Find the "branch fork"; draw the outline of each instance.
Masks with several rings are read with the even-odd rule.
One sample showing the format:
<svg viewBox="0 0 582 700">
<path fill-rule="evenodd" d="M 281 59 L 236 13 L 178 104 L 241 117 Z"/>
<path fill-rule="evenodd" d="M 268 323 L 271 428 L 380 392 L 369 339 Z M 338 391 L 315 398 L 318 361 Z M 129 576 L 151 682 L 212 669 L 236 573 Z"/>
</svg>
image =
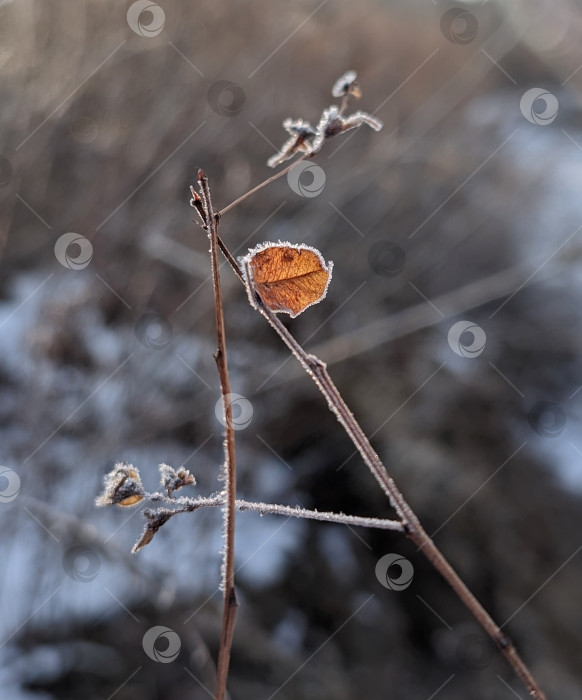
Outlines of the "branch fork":
<svg viewBox="0 0 582 700">
<path fill-rule="evenodd" d="M 106 491 L 97 504 L 131 505 L 145 499 L 153 503 L 164 502 L 172 507 L 144 512 L 149 522 L 142 538 L 149 542 L 159 527 L 176 514 L 204 507 L 220 507 L 224 510 L 225 542 L 222 575 L 223 611 L 215 695 L 215 700 L 224 700 L 237 606 L 234 576 L 235 512 L 241 510 L 388 529 L 405 534 L 449 584 L 458 597 L 499 648 L 534 700 L 546 700 L 546 696 L 521 658 L 513 644 L 474 596 L 431 539 L 391 477 L 329 375 L 325 362 L 313 354 L 307 353 L 270 307 L 219 236 L 218 230 L 221 217 L 267 185 L 286 174 L 299 162 L 315 155 L 328 139 L 365 124 L 378 132 L 383 126 L 374 116 L 359 111 L 345 117 L 350 98 L 360 99 L 361 92 L 355 71 L 348 71 L 334 84 L 332 95 L 341 99 L 341 105 L 325 109 L 316 129 L 304 120 L 285 119 L 284 125 L 289 137 L 278 154 L 268 161 L 272 167 L 295 157 L 290 164 L 218 211 L 214 209 L 207 175 L 201 169 L 198 173 L 198 191 L 191 186 L 191 203 L 201 221 L 195 221 L 208 234 L 214 296 L 217 346 L 215 357 L 219 377 L 226 428 L 224 444 L 224 491 L 207 498 L 173 498 L 173 491 L 195 481 L 185 470 L 167 472 L 169 487 L 167 497 L 162 494 L 145 494 L 138 473 L 131 465 L 118 465 L 106 482 Z M 335 513 L 324 513 L 285 506 L 236 499 L 236 469 L 235 448 L 222 295 L 218 259 L 219 249 L 245 287 L 252 305 L 268 322 L 313 381 L 397 513 L 397 520 L 358 517 Z"/>
</svg>

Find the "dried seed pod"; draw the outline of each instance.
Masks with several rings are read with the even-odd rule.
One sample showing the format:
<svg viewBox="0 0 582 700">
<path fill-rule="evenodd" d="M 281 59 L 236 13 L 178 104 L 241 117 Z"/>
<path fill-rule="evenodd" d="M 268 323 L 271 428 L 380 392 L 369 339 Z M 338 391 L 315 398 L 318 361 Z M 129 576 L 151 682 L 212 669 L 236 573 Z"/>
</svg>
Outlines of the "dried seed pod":
<svg viewBox="0 0 582 700">
<path fill-rule="evenodd" d="M 192 474 L 182 466 L 177 471 L 165 464 L 160 464 L 159 469 L 161 477 L 161 482 L 167 492 L 169 497 L 171 497 L 173 492 L 178 490 L 183 487 L 189 485 L 193 485 L 197 482 Z"/>
<path fill-rule="evenodd" d="M 349 94 L 358 99 L 362 96 L 362 93 L 359 85 L 357 81 L 357 74 L 354 70 L 349 70 L 340 77 L 335 83 L 332 89 L 332 95 L 338 98 L 343 97 Z"/>
<path fill-rule="evenodd" d="M 174 513 L 173 511 L 166 509 L 159 509 L 155 511 L 145 510 L 143 514 L 146 519 L 146 526 L 139 540 L 136 542 L 131 551 L 135 553 L 145 546 L 150 543 L 157 531 L 171 518 Z"/>
<path fill-rule="evenodd" d="M 134 505 L 143 499 L 146 494 L 143 488 L 140 475 L 138 469 L 129 464 L 122 463 L 118 463 L 111 472 L 106 475 L 104 480 L 105 486 L 103 494 L 96 499 L 96 505 L 100 506 L 111 505 L 129 506 Z"/>
<path fill-rule="evenodd" d="M 349 116 L 344 117 L 337 106 L 333 105 L 324 110 L 317 127 L 317 134 L 313 141 L 312 151 L 315 153 L 319 151 L 324 141 L 337 135 L 366 124 L 376 131 L 380 131 L 383 127 L 383 123 L 372 115 L 362 111 L 358 111 Z"/>
<path fill-rule="evenodd" d="M 271 167 L 275 167 L 285 161 L 291 159 L 297 152 L 309 152 L 311 149 L 311 141 L 316 134 L 316 131 L 309 122 L 300 119 L 294 120 L 288 117 L 283 123 L 284 128 L 290 136 L 288 140 L 284 143 L 279 152 L 270 158 L 266 163 Z"/>
</svg>

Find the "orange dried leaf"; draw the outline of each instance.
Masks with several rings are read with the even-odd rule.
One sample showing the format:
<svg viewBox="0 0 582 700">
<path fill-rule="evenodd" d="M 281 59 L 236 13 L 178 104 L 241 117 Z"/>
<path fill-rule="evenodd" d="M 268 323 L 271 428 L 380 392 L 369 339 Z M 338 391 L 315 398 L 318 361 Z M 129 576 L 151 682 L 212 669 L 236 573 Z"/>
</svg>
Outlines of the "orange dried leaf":
<svg viewBox="0 0 582 700">
<path fill-rule="evenodd" d="M 258 292 L 265 305 L 274 313 L 289 313 L 293 318 L 307 308 L 325 298 L 332 272 L 333 262 L 326 264 L 319 251 L 304 244 L 278 243 L 265 243 L 252 249 L 242 260 L 246 275 L 250 301 L 255 305 L 253 292 Z"/>
</svg>

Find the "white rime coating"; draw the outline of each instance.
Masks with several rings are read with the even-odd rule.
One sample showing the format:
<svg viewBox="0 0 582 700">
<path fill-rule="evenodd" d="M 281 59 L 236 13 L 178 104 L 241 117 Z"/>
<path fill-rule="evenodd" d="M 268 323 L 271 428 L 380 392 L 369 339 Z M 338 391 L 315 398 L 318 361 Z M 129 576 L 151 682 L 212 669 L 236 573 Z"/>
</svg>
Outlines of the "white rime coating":
<svg viewBox="0 0 582 700">
<path fill-rule="evenodd" d="M 143 498 L 146 494 L 143 487 L 139 470 L 130 463 L 118 462 L 110 472 L 104 476 L 104 489 L 102 494 L 96 498 L 95 502 L 97 506 L 103 506 L 116 504 L 127 505 L 132 505 L 136 503 L 130 504 L 122 504 L 127 499 L 133 497 Z"/>
<path fill-rule="evenodd" d="M 357 73 L 353 70 L 348 70 L 336 81 L 332 89 L 332 96 L 338 98 L 342 97 L 347 94 L 350 88 L 357 80 Z"/>
<path fill-rule="evenodd" d="M 227 590 L 227 547 L 230 518 L 229 508 L 225 506 L 222 510 L 222 516 L 223 514 L 221 533 L 223 545 L 220 550 L 221 559 L 220 578 L 219 590 L 223 593 Z M 224 497 L 225 505 L 228 498 L 229 476 L 226 463 L 221 464 L 221 471 L 223 475 L 224 486 L 224 490 L 222 493 Z"/>
<path fill-rule="evenodd" d="M 242 268 L 245 280 L 249 302 L 253 308 L 258 309 L 254 295 L 255 287 L 250 263 L 255 255 L 269 248 L 280 247 L 288 247 L 299 250 L 307 250 L 315 254 L 318 258 L 324 271 L 329 273 L 326 285 L 320 298 L 308 304 L 299 313 L 294 313 L 289 309 L 270 310 L 274 313 L 288 313 L 293 319 L 308 308 L 322 301 L 326 298 L 327 292 L 332 278 L 333 262 L 329 261 L 326 263 L 320 251 L 306 244 L 294 244 L 287 241 L 279 241 L 277 242 L 266 242 L 259 244 L 253 248 L 249 248 L 248 255 L 237 258 Z"/>
<path fill-rule="evenodd" d="M 383 122 L 375 117 L 363 111 L 358 111 L 344 119 L 344 124 L 348 126 L 344 130 L 358 127 L 365 123 L 375 131 L 378 132 L 383 128 Z"/>
<path fill-rule="evenodd" d="M 283 128 L 291 135 L 296 136 L 309 137 L 315 135 L 315 129 L 309 122 L 304 120 L 301 118 L 294 120 L 290 118 L 286 118 L 283 122 Z"/>
<path fill-rule="evenodd" d="M 342 116 L 338 107 L 333 105 L 323 111 L 317 127 L 317 133 L 313 141 L 312 153 L 316 153 L 320 150 L 325 140 L 360 126 L 366 124 L 376 131 L 380 131 L 383 127 L 383 123 L 372 115 L 362 111 L 358 111 L 347 117 Z"/>
<path fill-rule="evenodd" d="M 285 130 L 290 135 L 281 148 L 275 155 L 268 159 L 267 165 L 273 168 L 291 158 L 298 152 L 309 152 L 311 149 L 311 141 L 316 134 L 314 127 L 308 122 L 300 118 L 296 120 L 287 117 L 283 122 L 283 126 Z"/>
<path fill-rule="evenodd" d="M 303 153 L 309 156 L 319 152 L 325 140 L 337 135 L 366 124 L 376 131 L 381 131 L 383 123 L 372 115 L 362 111 L 357 111 L 349 116 L 342 116 L 350 96 L 361 98 L 361 92 L 357 80 L 357 73 L 350 69 L 337 80 L 332 89 L 332 96 L 342 99 L 341 106 L 333 105 L 324 110 L 315 129 L 305 120 L 301 118 L 297 119 L 287 118 L 283 121 L 283 126 L 289 135 L 279 151 L 267 160 L 268 167 L 273 168 L 292 158 L 298 153 Z"/>
</svg>

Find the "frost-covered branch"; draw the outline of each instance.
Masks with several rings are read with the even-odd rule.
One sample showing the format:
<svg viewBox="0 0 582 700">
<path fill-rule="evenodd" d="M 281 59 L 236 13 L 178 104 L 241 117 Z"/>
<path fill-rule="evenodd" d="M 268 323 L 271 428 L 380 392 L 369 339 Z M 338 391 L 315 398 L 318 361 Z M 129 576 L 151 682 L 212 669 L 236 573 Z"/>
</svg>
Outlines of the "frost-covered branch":
<svg viewBox="0 0 582 700">
<path fill-rule="evenodd" d="M 201 508 L 223 507 L 228 497 L 224 491 L 205 497 L 174 497 L 173 493 L 184 486 L 196 484 L 194 477 L 182 467 L 176 470 L 165 464 L 159 465 L 162 483 L 166 489 L 167 495 L 161 492 L 149 493 L 143 490 L 138 469 L 132 465 L 118 464 L 106 478 L 106 483 L 116 479 L 120 473 L 130 471 L 140 483 L 140 499 L 130 505 L 136 505 L 139 501 L 148 503 L 155 507 L 145 509 L 143 514 L 147 521 L 145 529 L 132 551 L 136 552 L 151 542 L 156 532 L 169 520 L 177 514 L 196 511 Z M 396 520 L 352 515 L 341 513 L 308 509 L 297 506 L 289 506 L 264 502 L 258 502 L 241 499 L 235 499 L 235 510 L 256 512 L 262 515 L 273 515 L 306 519 L 352 526 L 389 530 L 404 533 L 402 522 Z M 98 500 L 100 505 L 118 504 L 126 506 L 130 504 L 108 499 L 103 495 Z"/>
<path fill-rule="evenodd" d="M 395 520 L 349 515 L 342 513 L 312 510 L 303 508 L 262 502 L 256 502 L 238 499 L 234 502 L 236 509 L 240 511 L 250 511 L 265 515 L 274 515 L 327 522 L 352 526 L 389 530 L 404 533 L 404 528 L 401 522 Z M 161 507 L 154 510 L 147 509 L 143 512 L 147 522 L 144 532 L 132 551 L 135 552 L 151 542 L 155 534 L 169 519 L 178 514 L 193 511 L 207 507 L 222 507 L 226 501 L 225 492 L 208 497 L 169 499 L 160 494 L 152 494 L 150 499 L 154 502 L 164 501 L 174 507 Z"/>
</svg>

